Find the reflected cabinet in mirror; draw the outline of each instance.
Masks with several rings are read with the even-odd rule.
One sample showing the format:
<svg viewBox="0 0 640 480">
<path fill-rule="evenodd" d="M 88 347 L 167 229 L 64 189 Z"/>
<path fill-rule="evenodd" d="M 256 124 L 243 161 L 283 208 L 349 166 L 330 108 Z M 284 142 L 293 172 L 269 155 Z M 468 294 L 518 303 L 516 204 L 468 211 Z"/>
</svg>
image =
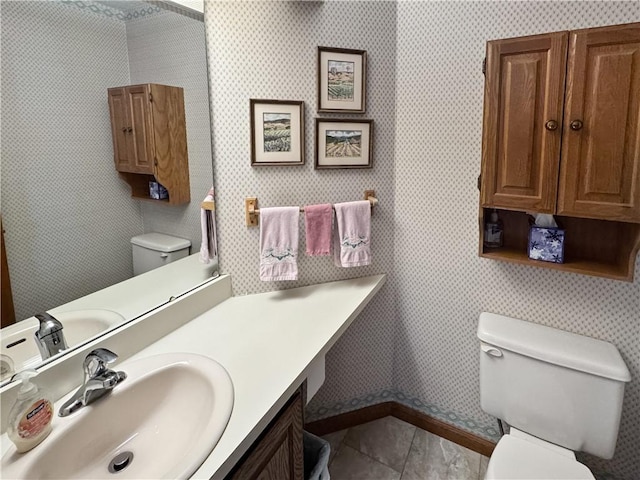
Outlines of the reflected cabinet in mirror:
<svg viewBox="0 0 640 480">
<path fill-rule="evenodd" d="M 23 368 L 33 367 L 149 311 L 190 290 L 217 275 L 217 256 L 204 264 L 199 257 L 201 239 L 200 200 L 206 196 L 213 182 L 205 38 L 202 14 L 169 2 L 107 1 L 1 1 L 1 109 L 2 304 L 2 383 Z M 186 135 L 186 157 L 180 161 L 188 190 L 179 202 L 136 198 L 130 177 L 116 170 L 108 90 L 131 85 L 160 85 L 178 88 L 182 111 L 181 123 Z M 157 161 L 164 146 L 172 143 L 162 126 L 152 125 L 152 158 Z M 151 187 L 157 195 L 160 174 L 151 169 L 133 182 L 141 192 Z M 132 119 L 140 135 L 147 127 L 143 120 Z M 145 258 L 134 261 L 133 247 Z M 139 149 L 137 133 L 131 141 Z"/>
</svg>

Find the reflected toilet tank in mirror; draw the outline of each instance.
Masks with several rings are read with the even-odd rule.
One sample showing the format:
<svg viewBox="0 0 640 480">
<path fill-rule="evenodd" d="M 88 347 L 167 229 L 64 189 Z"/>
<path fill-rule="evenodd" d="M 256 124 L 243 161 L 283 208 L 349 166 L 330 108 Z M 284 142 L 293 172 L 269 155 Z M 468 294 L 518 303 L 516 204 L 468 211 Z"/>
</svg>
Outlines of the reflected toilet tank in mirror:
<svg viewBox="0 0 640 480">
<path fill-rule="evenodd" d="M 98 309 L 112 310 L 125 321 L 139 316 L 217 274 L 217 259 L 207 266 L 185 257 L 183 277 L 171 292 L 142 290 L 130 303 L 111 309 L 106 295 L 98 294 L 133 277 L 131 238 L 153 231 L 189 240 L 193 252 L 200 250 L 200 203 L 213 183 L 210 117 L 203 14 L 179 6 L 138 2 L 73 2 L 51 1 L 14 2 L 2 0 L 1 23 L 2 39 L 1 168 L 2 222 L 8 270 L 17 325 L 2 335 L 3 351 L 14 331 L 29 330 L 18 323 L 38 313 Z M 111 87 L 146 83 L 166 84 L 183 88 L 192 202 L 176 207 L 131 198 L 131 189 L 115 169 L 107 90 Z M 80 336 L 93 335 L 100 334 L 89 328 Z"/>
</svg>

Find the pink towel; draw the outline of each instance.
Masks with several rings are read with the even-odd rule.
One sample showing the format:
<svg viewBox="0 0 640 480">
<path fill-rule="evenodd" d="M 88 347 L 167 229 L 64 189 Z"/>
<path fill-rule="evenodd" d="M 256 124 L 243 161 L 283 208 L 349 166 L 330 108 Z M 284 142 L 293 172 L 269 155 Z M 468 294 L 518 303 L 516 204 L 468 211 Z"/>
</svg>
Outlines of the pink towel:
<svg viewBox="0 0 640 480">
<path fill-rule="evenodd" d="M 217 256 L 217 245 L 215 223 L 212 211 L 209 210 L 201 209 L 201 238 L 200 261 L 203 263 L 208 264 L 210 260 Z M 214 197 L 214 188 L 212 187 L 203 201 L 213 201 Z"/>
<path fill-rule="evenodd" d="M 299 207 L 272 207 L 272 208 L 260 208 L 260 279 L 264 281 L 297 280 L 298 276 L 297 262 L 299 229 L 298 225 L 299 215 Z"/>
<path fill-rule="evenodd" d="M 371 264 L 370 234 L 371 230 L 371 205 L 369 201 L 355 201 L 357 202 L 340 203 L 334 205 L 336 213 L 336 230 L 334 254 L 334 258 L 336 266 L 348 267 L 365 266 Z"/>
<path fill-rule="evenodd" d="M 305 215 L 306 249 L 307 256 L 326 256 L 330 255 L 331 247 L 331 238 L 332 226 L 333 208 L 331 204 L 322 204 L 318 205 L 309 205 L 304 207 Z"/>
</svg>

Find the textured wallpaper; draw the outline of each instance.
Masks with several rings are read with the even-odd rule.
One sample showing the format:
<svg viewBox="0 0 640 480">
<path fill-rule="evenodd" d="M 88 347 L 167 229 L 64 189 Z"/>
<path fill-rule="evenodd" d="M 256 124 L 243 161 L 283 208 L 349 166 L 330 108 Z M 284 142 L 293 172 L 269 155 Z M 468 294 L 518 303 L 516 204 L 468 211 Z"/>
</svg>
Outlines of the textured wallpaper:
<svg viewBox="0 0 640 480">
<path fill-rule="evenodd" d="M 221 272 L 231 273 L 234 293 L 240 295 L 393 271 L 395 91 L 395 4 L 388 2 L 228 2 L 209 1 L 205 6 L 214 142 L 214 175 L 217 194 L 217 210 Z M 371 238 L 374 262 L 372 266 L 343 269 L 335 267 L 329 257 L 299 257 L 299 280 L 295 282 L 261 282 L 258 277 L 259 257 L 259 230 L 244 226 L 244 197 L 256 196 L 261 207 L 343 202 L 363 199 L 364 189 L 375 189 L 380 202 L 373 215 Z M 357 170 L 313 170 L 314 118 L 318 116 L 316 101 L 316 50 L 318 46 L 367 49 L 369 66 L 366 114 L 340 116 L 374 119 L 373 169 Z M 383 389 L 391 385 L 393 326 L 395 315 L 393 278 L 389 282 L 327 357 L 327 381 L 315 400 L 322 403 L 350 399 L 370 389 Z M 263 99 L 303 100 L 305 104 L 306 164 L 301 166 L 250 166 L 249 102 L 250 98 Z M 301 227 L 300 252 L 304 251 L 304 231 Z"/>
<path fill-rule="evenodd" d="M 480 171 L 484 75 L 480 72 L 487 40 L 611 24 L 640 21 L 640 2 L 401 2 L 398 6 L 396 149 L 395 271 L 398 281 L 398 316 L 394 368 L 395 388 L 410 397 L 473 420 L 480 427 L 494 422 L 480 410 L 478 378 L 479 352 L 476 330 L 479 312 L 488 311 L 513 316 L 609 341 L 619 348 L 633 378 L 626 391 L 621 427 L 615 458 L 610 461 L 586 459 L 589 466 L 627 479 L 640 478 L 640 270 L 636 264 L 636 283 L 627 283 L 482 259 L 477 256 L 478 230 L 478 192 L 475 181 Z M 417 196 L 421 198 L 428 212 L 417 221 L 410 212 Z"/>
<path fill-rule="evenodd" d="M 206 1 L 205 9 L 213 116 L 214 150 L 222 270 L 232 274 L 235 294 L 252 293 L 381 272 L 389 273 L 389 282 L 327 356 L 327 380 L 308 408 L 308 419 L 322 418 L 392 398 L 475 433 L 497 439 L 496 421 L 482 412 L 479 404 L 477 320 L 481 310 L 510 315 L 607 340 L 617 345 L 635 378 L 627 389 L 617 452 L 613 461 L 585 460 L 601 477 L 640 478 L 640 419 L 640 277 L 633 284 L 478 259 L 478 193 L 475 182 L 480 169 L 483 90 L 481 67 L 486 40 L 566 29 L 640 21 L 640 2 L 275 2 L 267 3 Z M 376 188 L 381 203 L 373 218 L 374 265 L 364 269 L 338 270 L 325 260 L 301 257 L 299 282 L 262 283 L 258 279 L 258 230 L 243 226 L 243 197 L 258 196 L 261 207 L 357 199 L 364 188 Z M 315 49 L 318 45 L 365 49 L 369 53 L 367 113 L 362 117 L 375 119 L 374 170 L 318 172 L 313 169 L 313 118 L 317 116 L 315 94 Z M 307 162 L 306 166 L 250 168 L 249 137 L 249 98 L 304 100 L 306 108 Z"/>
</svg>

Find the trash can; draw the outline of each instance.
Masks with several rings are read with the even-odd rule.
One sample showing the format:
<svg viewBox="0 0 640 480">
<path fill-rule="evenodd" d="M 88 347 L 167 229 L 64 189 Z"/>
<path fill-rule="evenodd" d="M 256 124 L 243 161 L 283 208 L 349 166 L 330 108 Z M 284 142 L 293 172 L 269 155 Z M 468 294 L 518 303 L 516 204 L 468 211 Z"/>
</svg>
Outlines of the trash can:
<svg viewBox="0 0 640 480">
<path fill-rule="evenodd" d="M 305 480 L 330 480 L 328 467 L 330 452 L 330 446 L 327 441 L 308 432 L 304 431 L 303 436 L 304 475 Z"/>
</svg>

